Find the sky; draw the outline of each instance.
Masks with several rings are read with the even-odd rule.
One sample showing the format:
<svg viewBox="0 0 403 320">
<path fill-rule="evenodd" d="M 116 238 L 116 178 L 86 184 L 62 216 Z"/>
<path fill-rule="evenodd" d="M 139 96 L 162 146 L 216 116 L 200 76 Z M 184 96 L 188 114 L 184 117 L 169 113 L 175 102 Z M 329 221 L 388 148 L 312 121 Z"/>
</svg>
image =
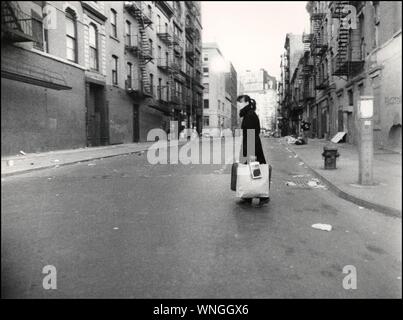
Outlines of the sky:
<svg viewBox="0 0 403 320">
<path fill-rule="evenodd" d="M 280 78 L 280 56 L 284 51 L 284 45 L 286 33 L 302 34 L 304 30 L 309 33 L 309 16 L 305 8 L 307 1 L 201 1 L 202 11 L 203 42 L 216 42 L 225 59 L 231 61 L 238 73 L 248 69 L 266 69 L 270 75 Z"/>
</svg>

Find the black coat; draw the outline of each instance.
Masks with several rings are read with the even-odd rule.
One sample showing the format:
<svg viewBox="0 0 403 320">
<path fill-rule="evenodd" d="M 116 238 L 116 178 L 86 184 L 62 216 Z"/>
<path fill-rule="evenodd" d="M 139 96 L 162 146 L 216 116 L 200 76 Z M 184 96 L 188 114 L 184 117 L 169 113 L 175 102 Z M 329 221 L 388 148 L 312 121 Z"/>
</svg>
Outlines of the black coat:
<svg viewBox="0 0 403 320">
<path fill-rule="evenodd" d="M 255 139 L 255 155 L 258 162 L 262 164 L 266 164 L 266 162 L 260 138 L 260 122 L 258 117 L 254 110 L 249 106 L 249 105 L 240 110 L 240 117 L 243 118 L 241 126 L 242 132 L 243 133 L 242 150 L 243 156 L 249 160 L 249 157 L 254 154 L 248 154 L 247 145 L 247 129 L 255 129 L 254 135 Z"/>
</svg>

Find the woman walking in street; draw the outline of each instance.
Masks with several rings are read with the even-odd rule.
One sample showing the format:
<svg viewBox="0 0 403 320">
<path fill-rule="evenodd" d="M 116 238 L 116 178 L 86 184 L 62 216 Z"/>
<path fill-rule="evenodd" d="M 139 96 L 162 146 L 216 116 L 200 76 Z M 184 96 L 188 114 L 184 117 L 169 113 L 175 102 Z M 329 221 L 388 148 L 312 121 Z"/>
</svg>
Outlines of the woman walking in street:
<svg viewBox="0 0 403 320">
<path fill-rule="evenodd" d="M 266 164 L 266 160 L 264 154 L 261 141 L 259 136 L 261 131 L 259 119 L 255 111 L 256 109 L 256 101 L 247 95 L 242 95 L 237 98 L 238 105 L 241 107 L 240 114 L 239 114 L 242 119 L 241 127 L 242 131 L 242 151 L 240 162 L 245 164 L 253 157 L 261 164 Z M 254 144 L 254 153 L 252 148 L 248 148 L 248 130 L 254 130 L 254 134 L 249 137 L 249 142 Z M 260 203 L 268 202 L 270 198 L 260 198 Z M 245 199 L 247 201 L 251 203 L 252 199 Z"/>
</svg>

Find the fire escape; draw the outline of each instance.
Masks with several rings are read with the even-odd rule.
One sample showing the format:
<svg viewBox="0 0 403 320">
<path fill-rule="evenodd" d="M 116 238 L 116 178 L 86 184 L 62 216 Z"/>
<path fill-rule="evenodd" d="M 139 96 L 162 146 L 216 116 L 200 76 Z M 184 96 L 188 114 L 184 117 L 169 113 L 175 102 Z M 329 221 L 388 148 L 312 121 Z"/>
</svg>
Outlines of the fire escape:
<svg viewBox="0 0 403 320">
<path fill-rule="evenodd" d="M 328 78 L 324 71 L 322 67 L 322 58 L 326 53 L 328 47 L 327 42 L 326 36 L 322 27 L 323 21 L 327 13 L 321 12 L 313 12 L 311 15 L 312 37 L 311 40 L 311 54 L 313 58 L 314 68 L 315 85 L 315 89 L 322 90 L 328 88 Z"/>
<path fill-rule="evenodd" d="M 36 40 L 33 35 L 32 26 L 32 17 L 24 13 L 15 2 L 9 1 L 1 1 L 1 37 L 2 41 L 8 41 L 13 43 L 18 42 L 35 42 Z"/>
<path fill-rule="evenodd" d="M 185 49 L 186 59 L 191 65 L 191 70 L 187 70 L 186 75 L 186 81 L 189 87 L 185 100 L 188 118 L 187 120 L 188 124 L 188 128 L 193 127 L 193 120 L 194 114 L 197 114 L 197 100 L 195 92 L 196 78 L 196 67 L 199 62 L 196 58 L 196 53 L 195 51 L 197 46 L 194 44 L 199 40 L 195 38 L 196 32 L 196 28 L 194 20 L 197 14 L 197 9 L 193 1 L 185 1 L 186 6 L 189 10 L 189 15 L 187 15 L 185 23 L 185 31 L 187 38 Z M 196 106 L 196 112 L 193 112 L 193 110 Z"/>
<path fill-rule="evenodd" d="M 1 69 L 1 77 L 13 80 L 56 90 L 69 90 L 73 88 L 67 84 L 63 75 L 45 68 L 40 67 L 28 61 L 23 61 L 15 56 L 5 54 L 2 58 Z M 1 40 L 2 44 L 8 44 L 30 42 L 36 43 L 40 41 L 38 34 L 34 34 L 34 28 L 41 30 L 43 26 L 31 16 L 22 11 L 17 2 L 11 1 L 1 1 Z"/>
<path fill-rule="evenodd" d="M 332 18 L 337 19 L 339 27 L 337 41 L 337 52 L 332 61 L 332 65 L 333 75 L 340 76 L 348 76 L 353 75 L 361 71 L 364 64 L 362 56 L 361 49 L 357 43 L 357 41 L 353 41 L 352 36 L 360 32 L 353 27 L 349 18 L 350 13 L 348 9 L 350 3 L 354 4 L 360 1 L 332 1 L 331 8 Z"/>
<path fill-rule="evenodd" d="M 175 84 L 175 76 L 180 73 L 181 67 L 179 63 L 175 58 L 181 55 L 180 47 L 181 43 L 179 36 L 175 35 L 171 29 L 166 26 L 159 26 L 157 31 L 157 35 L 163 43 L 165 43 L 168 49 L 168 55 L 165 57 L 159 57 L 158 67 L 161 71 L 167 73 L 169 81 L 167 86 L 163 86 L 159 88 L 159 95 L 161 96 L 162 89 L 166 89 L 167 95 L 167 101 L 164 101 L 161 97 L 160 101 L 163 105 L 166 102 L 172 103 L 175 109 L 180 109 L 181 107 L 182 100 L 179 93 L 176 89 Z"/>
<path fill-rule="evenodd" d="M 135 18 L 138 23 L 139 29 L 139 34 L 128 42 L 126 45 L 126 49 L 136 55 L 138 59 L 140 75 L 139 84 L 137 88 L 132 88 L 126 87 L 129 94 L 136 98 L 149 97 L 153 97 L 153 90 L 147 70 L 147 64 L 153 60 L 153 49 L 147 37 L 146 28 L 150 26 L 153 22 L 151 12 L 146 12 L 144 1 L 126 1 L 125 6 L 126 10 Z"/>
<path fill-rule="evenodd" d="M 305 106 L 313 99 L 315 98 L 314 91 L 313 93 L 311 80 L 314 70 L 313 57 L 311 54 L 311 50 L 312 34 L 307 34 L 303 33 L 302 40 L 304 44 L 304 52 L 302 68 L 301 79 L 303 82 L 302 90 L 303 88 L 303 95 L 302 95 Z"/>
</svg>

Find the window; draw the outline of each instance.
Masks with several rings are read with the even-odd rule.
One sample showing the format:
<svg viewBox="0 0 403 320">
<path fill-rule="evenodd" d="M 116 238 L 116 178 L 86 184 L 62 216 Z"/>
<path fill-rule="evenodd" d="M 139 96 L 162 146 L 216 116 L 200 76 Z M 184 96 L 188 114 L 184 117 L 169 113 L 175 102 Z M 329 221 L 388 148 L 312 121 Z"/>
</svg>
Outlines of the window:
<svg viewBox="0 0 403 320">
<path fill-rule="evenodd" d="M 359 95 L 360 97 L 364 95 L 364 86 L 362 83 L 358 85 L 358 89 Z"/>
<path fill-rule="evenodd" d="M 31 9 L 31 16 L 32 18 L 30 22 L 31 22 L 32 26 L 31 25 L 32 31 L 32 35 L 35 40 L 33 44 L 33 48 L 43 51 L 44 49 L 44 27 L 42 22 L 43 20 L 42 16 L 37 13 L 36 11 Z"/>
<path fill-rule="evenodd" d="M 158 27 L 157 32 L 160 32 L 161 24 L 161 19 L 160 15 L 157 14 L 157 29 Z"/>
<path fill-rule="evenodd" d="M 203 59 L 204 61 L 208 61 L 208 56 L 204 56 Z"/>
<path fill-rule="evenodd" d="M 209 72 L 209 68 L 207 67 L 203 67 L 203 71 L 204 73 L 208 73 Z"/>
<path fill-rule="evenodd" d="M 157 52 L 158 56 L 157 59 L 158 57 L 158 63 L 160 63 L 161 65 L 162 60 L 161 62 L 162 56 L 162 50 L 161 46 L 158 46 L 158 54 Z"/>
<path fill-rule="evenodd" d="M 374 13 L 374 23 L 375 27 L 374 38 L 374 46 L 375 48 L 379 46 L 379 30 L 380 22 L 379 5 L 379 1 L 373 1 Z"/>
<path fill-rule="evenodd" d="M 149 39 L 149 53 L 152 57 L 153 51 L 153 43 L 152 39 Z"/>
<path fill-rule="evenodd" d="M 125 28 L 125 43 L 127 46 L 131 46 L 132 42 L 131 31 L 131 23 L 128 21 L 126 21 Z"/>
<path fill-rule="evenodd" d="M 128 62 L 127 65 L 127 86 L 128 88 L 132 88 L 132 63 Z"/>
<path fill-rule="evenodd" d="M 153 91 L 154 84 L 154 75 L 150 73 L 150 92 L 153 96 L 154 90 Z"/>
<path fill-rule="evenodd" d="M 114 56 L 112 56 L 112 83 L 115 85 L 119 84 L 118 83 L 118 57 Z"/>
<path fill-rule="evenodd" d="M 165 65 L 168 66 L 169 62 L 169 54 L 167 51 L 165 54 Z"/>
<path fill-rule="evenodd" d="M 208 99 L 204 99 L 204 109 L 208 109 L 209 107 L 209 100 Z"/>
<path fill-rule="evenodd" d="M 117 37 L 117 14 L 115 10 L 113 9 L 111 9 L 111 18 L 110 16 L 111 22 L 111 33 L 113 37 Z"/>
<path fill-rule="evenodd" d="M 179 1 L 174 1 L 174 6 L 175 14 L 180 18 L 182 15 L 182 10 L 181 5 Z"/>
<path fill-rule="evenodd" d="M 354 101 L 353 92 L 352 90 L 348 90 L 348 104 L 349 106 L 353 106 L 354 105 Z"/>
<path fill-rule="evenodd" d="M 221 103 L 219 99 L 218 100 L 218 110 L 220 110 Z"/>
<path fill-rule="evenodd" d="M 169 101 L 169 82 L 167 82 L 166 85 L 166 100 Z"/>
<path fill-rule="evenodd" d="M 162 93 L 161 95 L 162 89 L 162 80 L 160 77 L 158 80 L 158 99 L 161 100 L 162 98 Z"/>
<path fill-rule="evenodd" d="M 210 125 L 209 122 L 209 116 L 203 116 L 203 126 L 209 126 Z"/>
<path fill-rule="evenodd" d="M 75 17 L 72 12 L 71 13 L 69 9 L 65 14 L 66 20 L 66 58 L 71 61 L 76 62 L 77 62 L 77 56 L 76 51 L 77 47 L 76 30 L 76 21 Z"/>
<path fill-rule="evenodd" d="M 98 60 L 98 35 L 96 27 L 94 24 L 90 24 L 89 27 L 89 36 L 90 56 L 90 69 L 93 70 L 97 71 L 99 67 Z"/>
<path fill-rule="evenodd" d="M 210 84 L 206 83 L 202 85 L 204 86 L 204 88 L 203 92 L 206 93 L 210 92 L 209 91 L 209 85 Z"/>
<path fill-rule="evenodd" d="M 359 18 L 359 22 L 360 38 L 361 36 L 360 43 L 360 54 L 361 60 L 365 60 L 366 50 L 365 35 L 364 16 L 362 13 Z"/>
</svg>

